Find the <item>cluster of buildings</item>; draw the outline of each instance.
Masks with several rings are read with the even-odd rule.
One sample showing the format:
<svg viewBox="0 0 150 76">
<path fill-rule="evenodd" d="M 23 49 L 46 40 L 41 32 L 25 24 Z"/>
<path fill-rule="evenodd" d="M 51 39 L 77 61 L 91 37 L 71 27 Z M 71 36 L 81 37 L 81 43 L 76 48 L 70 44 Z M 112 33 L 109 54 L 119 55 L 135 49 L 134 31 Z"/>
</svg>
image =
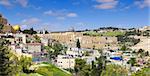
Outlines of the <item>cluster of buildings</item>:
<svg viewBox="0 0 150 76">
<path fill-rule="evenodd" d="M 136 53 L 130 50 L 123 51 L 121 50 L 115 49 L 117 50 L 102 50 L 102 53 L 101 53 L 97 50 L 90 49 L 86 49 L 82 48 L 83 49 L 73 48 L 69 48 L 66 52 L 66 54 L 62 55 L 58 55 L 57 59 L 56 57 L 56 63 L 55 61 L 56 66 L 61 67 L 59 68 L 67 69 L 69 68 L 74 69 L 75 64 L 75 60 L 76 58 L 83 59 L 87 62 L 85 63 L 91 65 L 93 60 L 95 63 L 96 59 L 96 58 L 100 57 L 102 55 L 106 57 L 106 65 L 111 64 L 119 65 L 125 67 L 127 69 L 132 70 L 130 71 L 135 72 L 145 67 L 148 67 L 145 64 L 149 63 L 150 57 L 148 56 L 146 56 L 142 58 Z M 133 65 L 131 65 L 130 61 L 132 58 L 135 59 L 135 63 L 133 67 Z"/>
<path fill-rule="evenodd" d="M 8 33 L 4 34 L 0 34 L 0 38 L 5 38 L 3 39 L 9 40 L 10 44 L 9 46 L 14 53 L 17 54 L 18 58 L 19 57 L 23 55 L 24 56 L 31 57 L 34 63 L 35 62 L 48 61 L 47 53 L 43 48 L 45 45 L 49 43 L 50 42 L 46 39 L 47 40 L 43 40 L 41 37 L 41 41 L 40 43 L 38 42 L 33 42 L 35 41 L 34 38 L 35 40 L 34 36 L 20 33 L 13 34 L 11 33 Z"/>
<path fill-rule="evenodd" d="M 75 59 L 78 58 L 86 60 L 87 65 L 88 64 L 92 64 L 92 61 L 96 61 L 96 59 L 94 58 L 98 57 L 96 58 L 100 57 L 100 52 L 99 54 L 98 50 L 89 49 L 85 49 L 81 48 L 83 49 L 75 48 L 69 48 L 66 52 L 66 54 L 64 55 L 58 55 L 58 57 L 56 59 L 56 65 L 61 68 L 65 69 L 69 69 L 68 68 L 74 69 L 75 63 Z"/>
<path fill-rule="evenodd" d="M 57 66 L 64 69 L 68 69 L 69 68 L 74 69 L 75 63 L 75 59 L 78 58 L 86 60 L 87 65 L 88 64 L 92 64 L 92 61 L 96 61 L 96 58 L 100 57 L 102 55 L 106 56 L 106 59 L 108 63 L 112 64 L 123 65 L 129 68 L 131 65 L 127 62 L 132 58 L 136 58 L 137 63 L 142 66 L 146 61 L 147 63 L 149 58 L 146 59 L 138 58 L 138 56 L 131 51 L 119 51 L 118 48 L 118 42 L 117 37 L 111 37 L 99 36 L 95 37 L 91 36 L 86 36 L 81 32 L 70 32 L 72 31 L 64 32 L 52 32 L 48 34 L 33 34 L 35 35 L 24 34 L 20 32 L 17 32 L 20 30 L 16 30 L 6 22 L 8 21 L 0 15 L 0 23 L 5 26 L 3 28 L 1 31 L 0 38 L 5 38 L 3 39 L 9 40 L 12 51 L 16 53 L 18 57 L 19 56 L 23 56 L 22 55 L 30 57 L 32 57 L 32 61 L 36 63 L 41 62 L 48 62 L 49 60 L 49 58 L 47 50 L 44 49 L 44 46 L 52 45 L 55 41 L 60 43 L 66 45 L 68 48 L 65 54 L 58 55 L 55 59 L 53 63 Z M 148 41 L 145 45 L 144 47 L 143 45 L 144 43 L 140 45 L 136 45 L 136 47 L 131 47 L 137 49 L 139 46 L 150 49 L 147 47 L 149 42 Z M 81 46 L 80 50 L 79 48 L 76 48 L 75 49 L 77 40 L 79 40 Z M 94 50 L 97 49 L 103 49 L 103 53 L 101 55 L 98 50 Z M 141 30 L 149 29 L 149 27 L 145 27 Z M 35 39 L 38 37 L 40 39 L 39 41 Z M 100 31 L 98 32 L 102 32 L 104 31 Z"/>
<path fill-rule="evenodd" d="M 134 72 L 138 71 L 143 68 L 148 67 L 149 67 L 149 66 L 145 64 L 149 64 L 150 63 L 149 60 L 150 62 L 150 57 L 148 56 L 144 56 L 144 54 L 142 58 L 140 55 L 142 54 L 137 54 L 137 52 L 130 50 L 123 51 L 121 50 L 104 50 L 103 52 L 104 56 L 106 56 L 107 65 L 108 64 L 116 64 L 124 67 L 130 70 L 132 71 L 130 72 Z M 133 60 L 132 62 L 132 59 L 135 59 L 135 61 Z M 134 63 L 134 65 L 130 64 L 133 63 Z"/>
</svg>

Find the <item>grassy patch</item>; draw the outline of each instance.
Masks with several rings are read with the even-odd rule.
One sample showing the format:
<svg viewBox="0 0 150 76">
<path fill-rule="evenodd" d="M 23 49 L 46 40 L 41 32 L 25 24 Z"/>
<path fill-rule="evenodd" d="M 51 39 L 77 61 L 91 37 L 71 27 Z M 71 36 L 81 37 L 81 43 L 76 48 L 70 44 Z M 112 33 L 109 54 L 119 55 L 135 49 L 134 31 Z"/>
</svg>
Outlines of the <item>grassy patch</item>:
<svg viewBox="0 0 150 76">
<path fill-rule="evenodd" d="M 39 64 L 39 67 L 36 71 L 36 73 L 40 74 L 44 76 L 72 76 L 72 75 L 67 73 L 62 70 L 51 64 L 44 64 L 44 65 L 48 65 L 47 66 L 43 66 L 43 65 L 43 63 L 41 67 Z"/>
<path fill-rule="evenodd" d="M 117 31 L 112 31 L 101 33 L 100 33 L 93 31 L 90 31 L 82 33 L 85 35 L 92 36 L 112 36 L 125 35 L 125 32 Z"/>
<path fill-rule="evenodd" d="M 150 76 L 150 68 L 146 68 L 142 69 L 142 70 L 132 74 L 131 76 Z"/>
<path fill-rule="evenodd" d="M 18 75 L 15 76 L 44 76 L 37 73 L 25 74 L 27 73 L 21 73 Z"/>
<path fill-rule="evenodd" d="M 103 33 L 103 36 L 113 36 L 124 35 L 125 33 L 126 32 L 115 31 L 111 31 L 113 32 L 109 32 Z"/>
</svg>

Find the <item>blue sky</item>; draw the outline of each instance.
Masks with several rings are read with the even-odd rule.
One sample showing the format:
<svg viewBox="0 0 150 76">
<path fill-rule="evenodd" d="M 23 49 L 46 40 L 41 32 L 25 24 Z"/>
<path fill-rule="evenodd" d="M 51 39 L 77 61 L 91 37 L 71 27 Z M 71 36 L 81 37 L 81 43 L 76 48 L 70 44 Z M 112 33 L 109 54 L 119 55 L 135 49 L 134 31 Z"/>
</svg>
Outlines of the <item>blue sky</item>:
<svg viewBox="0 0 150 76">
<path fill-rule="evenodd" d="M 149 16 L 150 12 L 149 13 L 150 5 L 150 0 L 0 0 L 0 13 L 2 13 L 8 20 L 11 25 L 15 25 L 18 24 L 24 29 L 33 27 L 37 30 L 46 29 L 50 31 L 60 31 L 67 30 L 70 28 L 75 28 L 75 30 L 86 29 L 92 29 L 102 27 L 107 27 L 107 26 L 132 28 L 133 27 L 141 27 L 146 25 L 150 25 L 150 20 Z"/>
</svg>

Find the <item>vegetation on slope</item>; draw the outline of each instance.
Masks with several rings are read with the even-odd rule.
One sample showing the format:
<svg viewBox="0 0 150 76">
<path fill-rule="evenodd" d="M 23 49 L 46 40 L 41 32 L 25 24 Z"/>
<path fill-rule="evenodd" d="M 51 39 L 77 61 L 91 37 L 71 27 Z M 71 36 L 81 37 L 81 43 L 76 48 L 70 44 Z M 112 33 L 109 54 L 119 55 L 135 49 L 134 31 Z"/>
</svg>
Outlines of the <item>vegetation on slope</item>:
<svg viewBox="0 0 150 76">
<path fill-rule="evenodd" d="M 150 76 L 150 68 L 146 68 L 142 69 L 142 70 L 132 74 L 131 76 Z"/>
<path fill-rule="evenodd" d="M 95 31 L 87 31 L 89 32 L 84 32 L 83 35 L 92 36 L 112 36 L 125 35 L 125 32 L 117 31 L 110 31 L 102 33 L 99 33 Z"/>
<path fill-rule="evenodd" d="M 128 76 L 128 70 L 125 68 L 118 65 L 107 65 L 105 71 L 104 69 L 101 75 L 102 76 Z"/>
<path fill-rule="evenodd" d="M 51 64 L 41 64 L 37 65 L 38 67 L 38 69 L 34 71 L 37 73 L 44 76 L 70 76 L 72 75 L 62 70 Z"/>
<path fill-rule="evenodd" d="M 18 73 L 19 69 L 18 67 L 17 60 L 16 55 L 15 57 L 9 48 L 8 49 L 9 41 L 2 39 L 0 39 L 0 76 L 13 76 Z"/>
<path fill-rule="evenodd" d="M 127 46 L 131 46 L 135 45 L 140 42 L 140 39 L 136 39 L 131 37 L 120 35 L 118 36 L 117 37 L 118 42 L 119 40 L 119 44 L 122 44 Z"/>
</svg>

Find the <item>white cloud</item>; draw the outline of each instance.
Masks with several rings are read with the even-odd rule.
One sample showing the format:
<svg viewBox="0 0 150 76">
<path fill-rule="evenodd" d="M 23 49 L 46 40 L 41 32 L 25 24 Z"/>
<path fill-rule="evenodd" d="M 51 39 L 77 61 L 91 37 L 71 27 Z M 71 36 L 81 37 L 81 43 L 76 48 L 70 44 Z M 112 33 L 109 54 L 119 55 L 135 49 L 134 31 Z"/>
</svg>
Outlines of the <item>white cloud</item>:
<svg viewBox="0 0 150 76">
<path fill-rule="evenodd" d="M 77 17 L 77 14 L 73 12 L 68 12 L 65 10 L 54 10 L 56 11 L 52 10 L 50 10 L 43 13 L 45 14 L 43 15 L 47 15 L 56 17 L 58 19 L 64 20 L 65 19 L 71 17 L 69 18 L 73 17 Z"/>
<path fill-rule="evenodd" d="M 53 16 L 55 14 L 57 13 L 55 13 L 51 10 L 50 10 L 43 13 L 46 15 Z"/>
<path fill-rule="evenodd" d="M 95 0 L 99 3 L 96 5 L 94 5 L 95 8 L 100 9 L 112 9 L 116 7 L 118 3 L 118 1 L 116 0 Z"/>
<path fill-rule="evenodd" d="M 141 8 L 150 7 L 150 0 L 145 0 L 141 1 L 135 1 L 134 4 Z"/>
<path fill-rule="evenodd" d="M 67 18 L 63 17 L 57 17 L 57 19 L 61 20 L 65 20 Z"/>
<path fill-rule="evenodd" d="M 17 17 L 24 18 L 30 18 L 31 16 L 32 15 L 26 14 L 23 12 L 17 12 L 16 15 Z"/>
<path fill-rule="evenodd" d="M 7 7 L 12 6 L 12 5 L 9 0 L 0 0 L 0 5 L 6 6 Z"/>
<path fill-rule="evenodd" d="M 95 0 L 98 2 L 114 2 L 116 0 Z"/>
<path fill-rule="evenodd" d="M 18 3 L 23 7 L 27 7 L 28 3 L 28 0 L 16 0 L 17 4 Z"/>
<path fill-rule="evenodd" d="M 37 24 L 41 22 L 41 20 L 37 18 L 28 18 L 30 19 L 26 19 L 22 20 L 22 24 L 25 25 L 30 25 Z"/>
<path fill-rule="evenodd" d="M 27 7 L 28 3 L 28 0 L 13 0 L 15 1 L 11 0 L 0 0 L 0 5 L 2 5 L 8 7 L 12 6 L 13 5 L 18 4 L 22 6 L 23 7 Z"/>
<path fill-rule="evenodd" d="M 77 17 L 77 14 L 75 13 L 69 13 L 68 12 L 67 17 Z"/>
</svg>

